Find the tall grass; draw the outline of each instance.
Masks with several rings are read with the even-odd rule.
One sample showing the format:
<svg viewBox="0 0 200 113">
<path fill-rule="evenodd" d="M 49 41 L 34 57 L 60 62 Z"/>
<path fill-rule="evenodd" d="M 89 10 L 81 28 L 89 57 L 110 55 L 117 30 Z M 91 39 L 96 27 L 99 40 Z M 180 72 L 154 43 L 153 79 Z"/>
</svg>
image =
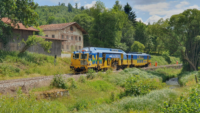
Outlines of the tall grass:
<svg viewBox="0 0 200 113">
<path fill-rule="evenodd" d="M 147 71 L 147 72 L 162 78 L 163 82 L 165 82 L 171 78 L 179 77 L 177 76 L 181 73 L 182 69 L 167 68 L 159 68 L 154 71 Z"/>
<path fill-rule="evenodd" d="M 33 96 L 29 97 L 21 95 L 18 95 L 18 96 L 14 98 L 15 97 L 1 97 L 0 100 L 0 107 L 1 113 L 24 113 L 28 112 L 35 113 L 63 113 L 67 111 L 66 107 L 64 105 L 57 102 L 49 102 L 44 100 L 40 101 L 36 100 L 37 99 Z"/>
<path fill-rule="evenodd" d="M 25 52 L 25 53 L 19 56 L 19 52 L 12 52 L 4 51 L 0 50 L 0 64 L 1 62 L 0 69 L 0 79 L 8 79 L 12 77 L 27 77 L 37 75 L 52 75 L 62 73 L 60 74 L 68 73 L 70 72 L 69 68 L 70 60 L 69 58 L 57 58 L 56 65 L 54 65 L 54 57 L 41 54 Z"/>
<path fill-rule="evenodd" d="M 143 96 L 133 97 L 128 97 L 121 100 L 115 102 L 109 105 L 110 104 L 103 104 L 99 106 L 97 106 L 90 110 L 86 111 L 82 111 L 82 113 L 102 113 L 102 111 L 106 113 L 124 113 L 137 111 L 137 112 L 141 111 L 145 112 L 158 112 L 160 107 L 158 106 L 162 103 L 166 101 L 171 103 L 175 103 L 174 102 L 178 96 L 178 94 L 176 91 L 168 89 L 164 89 L 160 90 L 157 90 L 153 91 L 148 94 Z"/>
<path fill-rule="evenodd" d="M 166 56 L 159 56 L 151 55 L 151 61 L 152 65 L 155 65 L 156 60 L 158 64 L 158 66 L 163 65 L 176 64 L 176 61 L 178 61 L 180 65 L 181 61 L 180 58 L 173 57 L 169 56 L 166 58 Z"/>
<path fill-rule="evenodd" d="M 180 74 L 179 75 L 179 84 L 182 86 L 188 86 L 196 84 L 195 77 L 196 74 L 199 79 L 199 75 L 197 71 L 193 71 L 195 72 L 183 72 Z"/>
</svg>

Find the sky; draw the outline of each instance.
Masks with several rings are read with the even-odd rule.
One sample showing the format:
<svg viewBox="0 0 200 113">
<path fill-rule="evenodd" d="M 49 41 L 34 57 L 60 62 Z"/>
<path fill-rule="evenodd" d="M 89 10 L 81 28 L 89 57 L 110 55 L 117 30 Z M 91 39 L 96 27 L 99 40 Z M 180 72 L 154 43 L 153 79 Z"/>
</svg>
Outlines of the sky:
<svg viewBox="0 0 200 113">
<path fill-rule="evenodd" d="M 194 9 L 192 8 L 200 9 L 200 1 L 198 0 L 119 0 L 121 5 L 124 6 L 128 3 L 132 8 L 132 9 L 136 14 L 137 18 L 136 19 L 137 21 L 141 21 L 145 23 L 146 24 L 155 22 L 162 18 L 166 19 L 171 17 L 172 15 L 182 13 L 184 10 L 189 9 Z M 93 6 L 96 2 L 98 0 L 35 0 L 33 1 L 37 3 L 41 6 L 47 5 L 49 6 L 53 6 L 58 5 L 59 1 L 61 3 L 65 3 L 66 5 L 69 3 L 71 3 L 74 7 L 76 2 L 77 4 L 78 2 L 78 7 L 84 6 L 89 8 Z M 99 1 L 103 2 L 107 9 L 112 8 L 115 3 L 116 0 L 101 0 Z"/>
</svg>

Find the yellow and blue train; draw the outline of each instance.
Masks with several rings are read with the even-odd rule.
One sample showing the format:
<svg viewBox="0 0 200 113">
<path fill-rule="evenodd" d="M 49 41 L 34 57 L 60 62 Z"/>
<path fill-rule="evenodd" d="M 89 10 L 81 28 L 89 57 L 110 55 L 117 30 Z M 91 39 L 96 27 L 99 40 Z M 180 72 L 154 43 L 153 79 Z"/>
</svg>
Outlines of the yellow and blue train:
<svg viewBox="0 0 200 113">
<path fill-rule="evenodd" d="M 70 69 L 74 71 L 75 72 L 87 72 L 89 68 L 90 69 L 93 69 L 97 71 L 102 70 L 106 70 L 111 68 L 114 70 L 123 69 L 129 67 L 148 67 L 151 61 L 150 62 L 151 57 L 149 54 L 133 52 L 134 53 L 127 53 L 122 50 L 118 49 L 107 48 L 91 47 L 86 47 L 79 51 L 74 51 L 71 56 L 71 64 Z"/>
</svg>

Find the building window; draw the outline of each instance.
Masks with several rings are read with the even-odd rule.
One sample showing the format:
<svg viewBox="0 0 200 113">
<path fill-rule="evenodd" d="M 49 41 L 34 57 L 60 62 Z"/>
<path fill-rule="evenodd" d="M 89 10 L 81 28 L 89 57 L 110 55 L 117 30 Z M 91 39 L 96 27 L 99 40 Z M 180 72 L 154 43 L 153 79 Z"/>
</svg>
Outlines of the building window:
<svg viewBox="0 0 200 113">
<path fill-rule="evenodd" d="M 62 39 L 64 39 L 64 35 L 62 35 Z"/>
<path fill-rule="evenodd" d="M 64 46 L 62 44 L 62 49 L 64 49 Z"/>
<path fill-rule="evenodd" d="M 66 45 L 66 48 L 69 49 L 69 47 L 70 46 Z"/>
<path fill-rule="evenodd" d="M 77 46 L 75 48 L 77 51 Z"/>
<path fill-rule="evenodd" d="M 47 37 L 48 37 L 48 35 L 44 36 Z"/>
<path fill-rule="evenodd" d="M 81 46 L 79 46 L 79 51 L 81 48 Z"/>
<path fill-rule="evenodd" d="M 73 27 L 71 25 L 70 30 L 73 31 Z"/>
<path fill-rule="evenodd" d="M 79 37 L 79 41 L 81 41 L 81 37 Z"/>
<path fill-rule="evenodd" d="M 71 40 L 73 40 L 73 36 L 71 36 Z"/>
<path fill-rule="evenodd" d="M 77 40 L 77 36 L 76 35 L 75 40 Z"/>
<path fill-rule="evenodd" d="M 52 38 L 55 38 L 55 35 L 52 35 Z"/>
<path fill-rule="evenodd" d="M 67 39 L 69 39 L 69 36 L 67 36 Z"/>
<path fill-rule="evenodd" d="M 73 49 L 73 45 L 71 45 L 71 49 L 73 52 L 74 47 Z"/>
</svg>

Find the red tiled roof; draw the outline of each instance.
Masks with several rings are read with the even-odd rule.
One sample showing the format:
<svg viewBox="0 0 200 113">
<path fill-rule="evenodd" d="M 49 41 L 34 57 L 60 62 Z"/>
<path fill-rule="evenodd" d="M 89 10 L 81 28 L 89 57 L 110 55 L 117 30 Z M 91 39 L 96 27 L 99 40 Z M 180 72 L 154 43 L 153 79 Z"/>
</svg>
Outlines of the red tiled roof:
<svg viewBox="0 0 200 113">
<path fill-rule="evenodd" d="M 11 20 L 7 18 L 2 18 L 2 21 L 7 24 L 11 24 L 11 26 L 15 28 L 14 29 L 26 30 L 31 31 L 40 31 L 36 29 L 32 27 L 30 27 L 26 28 L 22 23 L 18 23 L 18 25 L 14 26 L 13 22 L 12 24 L 11 21 Z M 19 29 L 18 27 L 19 24 Z"/>
<path fill-rule="evenodd" d="M 42 31 L 49 31 L 56 30 L 60 30 L 65 28 L 71 25 L 74 25 L 79 29 L 85 34 L 87 34 L 87 33 L 80 25 L 75 22 L 73 22 L 69 23 L 56 24 L 42 25 L 39 27 L 42 29 L 44 30 Z"/>
<path fill-rule="evenodd" d="M 63 41 L 68 41 L 65 39 L 61 39 L 53 38 L 42 36 L 37 35 L 37 37 L 39 37 L 50 40 L 54 40 Z"/>
</svg>

